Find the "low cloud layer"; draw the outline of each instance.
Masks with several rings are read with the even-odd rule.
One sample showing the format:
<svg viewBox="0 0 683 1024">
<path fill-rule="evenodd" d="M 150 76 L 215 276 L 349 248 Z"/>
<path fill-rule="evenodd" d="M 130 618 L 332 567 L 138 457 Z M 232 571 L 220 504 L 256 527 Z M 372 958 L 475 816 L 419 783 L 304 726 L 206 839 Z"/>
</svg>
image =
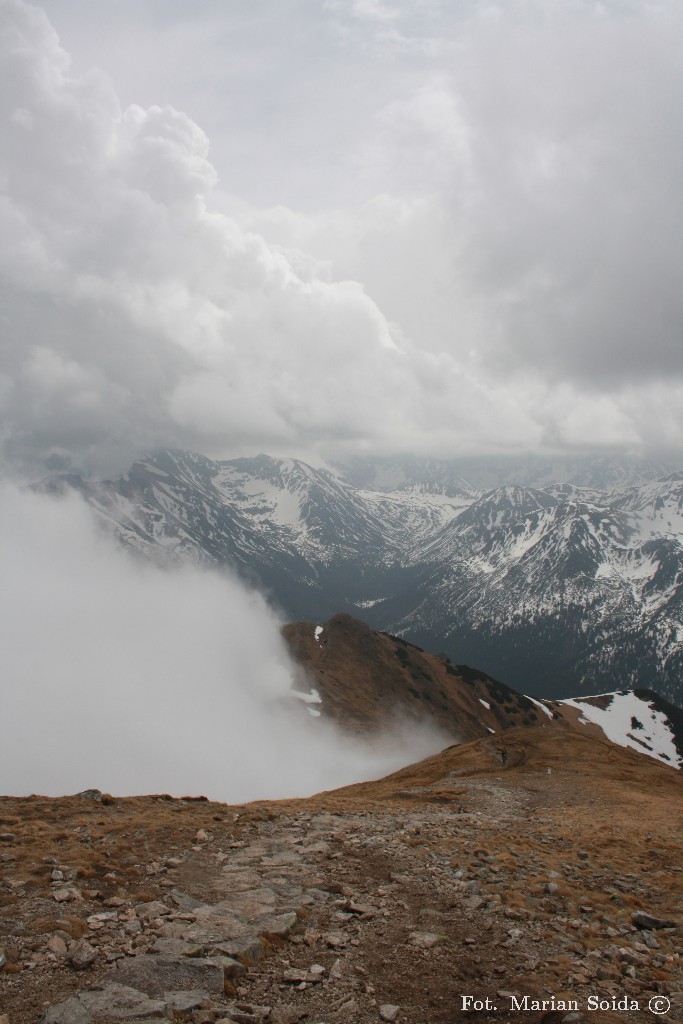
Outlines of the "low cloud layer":
<svg viewBox="0 0 683 1024">
<path fill-rule="evenodd" d="M 439 5 L 424 5 L 422 22 L 404 4 L 326 3 L 316 12 L 295 4 L 292 17 L 313 20 L 302 69 L 282 65 L 284 96 L 300 98 L 282 179 L 291 206 L 261 207 L 230 194 L 229 137 L 219 139 L 226 166 L 214 166 L 203 128 L 160 95 L 157 104 L 120 103 L 115 82 L 99 71 L 75 70 L 44 11 L 19 0 L 0 0 L 3 150 L 0 167 L 3 451 L 11 464 L 37 476 L 51 465 L 114 473 L 151 445 L 180 446 L 219 456 L 261 449 L 311 455 L 370 449 L 442 453 L 578 447 L 673 447 L 683 441 L 680 336 L 680 148 L 670 133 L 671 97 L 677 95 L 676 9 L 665 5 L 635 5 L 630 13 L 565 4 L 545 16 L 513 5 L 510 12 L 465 5 L 449 23 Z M 214 107 L 232 109 L 246 82 L 255 86 L 241 119 L 232 117 L 235 172 L 257 154 L 249 139 L 278 137 L 286 150 L 286 108 L 264 101 L 279 85 L 259 77 L 271 63 L 239 61 L 235 42 L 247 41 L 254 54 L 278 50 L 275 6 L 261 2 L 242 20 L 213 3 L 184 37 L 168 7 L 160 38 L 173 38 L 177 65 L 204 52 L 208 76 L 230 67 L 232 78 L 218 82 Z M 328 183 L 330 206 L 303 213 L 298 210 L 292 157 L 308 137 L 316 180 Z M 344 158 L 317 128 L 327 120 L 343 129 Z M 262 155 L 258 172 L 278 181 L 273 154 Z M 47 4 L 55 23 L 71 5 Z M 150 85 L 137 65 L 132 74 L 146 95 Z M 356 182 L 352 203 L 340 185 L 342 178 Z M 261 121 L 248 119 L 261 88 Z M 153 41 L 151 7 L 144 32 Z M 152 46 L 150 69 L 162 59 Z"/>
<path fill-rule="evenodd" d="M 99 532 L 84 504 L 75 496 L 56 500 L 6 486 L 0 490 L 0 561 L 3 566 L 3 586 L 0 592 L 0 642 L 3 652 L 3 693 L 0 720 L 0 793 L 19 795 L 33 792 L 58 796 L 92 787 L 122 795 L 156 792 L 203 795 L 230 802 L 303 795 L 380 776 L 437 750 L 450 742 L 426 727 L 386 735 L 370 743 L 352 739 L 308 713 L 305 705 L 290 695 L 294 673 L 279 632 L 279 624 L 261 597 L 230 577 L 196 570 L 166 571 L 132 560 Z"/>
</svg>

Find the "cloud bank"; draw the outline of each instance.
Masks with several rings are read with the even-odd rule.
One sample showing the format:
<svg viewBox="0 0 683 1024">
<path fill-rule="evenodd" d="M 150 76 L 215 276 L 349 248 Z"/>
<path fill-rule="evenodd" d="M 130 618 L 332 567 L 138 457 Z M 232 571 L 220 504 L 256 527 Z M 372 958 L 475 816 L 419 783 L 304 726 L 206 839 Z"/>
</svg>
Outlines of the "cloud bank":
<svg viewBox="0 0 683 1024">
<path fill-rule="evenodd" d="M 261 597 L 228 576 L 192 570 L 166 571 L 134 561 L 98 531 L 86 506 L 75 496 L 53 499 L 5 485 L 0 490 L 0 562 L 3 566 L 3 586 L 0 591 L 0 642 L 3 652 L 3 691 L 0 721 L 0 792 L 21 795 L 33 792 L 54 796 L 94 787 L 120 795 L 171 792 L 175 795 L 201 794 L 230 802 L 304 795 L 385 774 L 453 742 L 424 727 L 364 742 L 343 735 L 331 725 L 309 715 L 304 704 L 291 696 L 294 672 L 281 639 L 278 622 Z"/>
<path fill-rule="evenodd" d="M 562 4 L 545 16 L 530 4 L 503 9 L 464 5 L 449 23 L 438 4 L 424 4 L 420 23 L 405 4 L 327 3 L 315 11 L 295 4 L 295 18 L 312 17 L 309 60 L 282 80 L 283 95 L 300 97 L 302 116 L 291 123 L 293 140 L 308 138 L 315 175 L 335 189 L 342 175 L 359 183 L 371 198 L 340 209 L 261 208 L 229 196 L 230 166 L 217 170 L 209 158 L 209 139 L 196 122 L 170 104 L 121 104 L 111 80 L 99 71 L 76 71 L 44 11 L 18 0 L 0 0 L 1 111 L 4 145 L 0 165 L 3 450 L 7 460 L 33 474 L 67 465 L 103 474 L 121 469 L 140 451 L 156 445 L 185 447 L 220 456 L 258 449 L 304 454 L 376 449 L 446 453 L 592 446 L 674 446 L 682 441 L 681 313 L 680 148 L 669 128 L 680 70 L 674 43 L 680 11 L 666 4 L 617 8 Z M 208 4 L 223 66 L 231 67 L 232 103 L 256 72 L 234 45 L 225 52 L 229 30 L 270 54 L 278 50 L 274 7 L 261 2 L 252 17 L 230 21 L 223 5 Z M 289 107 L 262 105 L 262 135 L 283 138 Z M 185 44 L 203 46 L 209 70 L 220 66 L 200 15 Z M 314 144 L 325 121 L 342 127 L 348 150 L 338 170 L 329 127 L 320 147 Z M 182 67 L 179 27 L 174 25 L 176 53 Z"/>
</svg>

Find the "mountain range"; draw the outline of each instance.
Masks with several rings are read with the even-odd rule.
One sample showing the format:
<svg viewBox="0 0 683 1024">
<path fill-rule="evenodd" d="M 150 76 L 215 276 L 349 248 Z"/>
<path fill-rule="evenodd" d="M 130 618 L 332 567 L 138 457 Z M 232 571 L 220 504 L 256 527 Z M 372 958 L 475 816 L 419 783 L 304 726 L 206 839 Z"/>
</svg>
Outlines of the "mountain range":
<svg viewBox="0 0 683 1024">
<path fill-rule="evenodd" d="M 340 610 L 362 616 L 370 626 L 447 655 L 458 664 L 468 663 L 534 697 L 552 699 L 622 689 L 649 689 L 678 705 L 683 698 L 683 476 L 662 465 L 611 460 L 519 461 L 507 466 L 492 459 L 477 466 L 464 460 L 368 459 L 320 470 L 298 460 L 261 456 L 218 461 L 187 452 L 158 450 L 138 461 L 120 478 L 103 482 L 72 476 L 51 480 L 48 487 L 75 486 L 121 542 L 156 560 L 229 566 L 266 592 L 285 618 L 321 622 Z"/>
</svg>

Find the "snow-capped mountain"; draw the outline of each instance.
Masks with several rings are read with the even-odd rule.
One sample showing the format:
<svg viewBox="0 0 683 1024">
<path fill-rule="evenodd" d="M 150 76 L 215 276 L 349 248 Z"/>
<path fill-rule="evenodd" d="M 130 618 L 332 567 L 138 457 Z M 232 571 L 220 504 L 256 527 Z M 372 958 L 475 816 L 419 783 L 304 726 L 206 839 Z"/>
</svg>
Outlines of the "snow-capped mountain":
<svg viewBox="0 0 683 1024">
<path fill-rule="evenodd" d="M 675 702 L 680 699 L 683 640 L 683 531 L 676 531 L 683 486 L 676 478 L 626 492 L 598 497 L 560 489 L 534 490 L 506 486 L 482 496 L 445 526 L 423 554 L 426 571 L 409 608 L 397 601 L 382 610 L 393 617 L 392 627 L 425 644 L 433 634 L 443 637 L 447 648 L 520 689 L 529 678 L 535 693 L 544 664 L 548 691 L 568 693 L 578 685 L 589 690 L 643 686 L 654 689 Z"/>
<path fill-rule="evenodd" d="M 80 489 L 99 516 L 124 543 L 153 558 L 173 561 L 188 558 L 204 564 L 227 564 L 264 590 L 288 617 L 328 614 L 361 603 L 386 590 L 389 579 L 402 578 L 413 548 L 429 538 L 462 507 L 461 501 L 435 496 L 360 491 L 327 470 L 316 469 L 300 461 L 262 456 L 217 462 L 192 453 L 160 450 L 135 463 L 125 475 L 113 481 L 92 482 L 70 477 L 62 481 Z"/>
<path fill-rule="evenodd" d="M 508 483 L 489 490 L 476 489 L 447 462 L 403 460 L 358 466 L 342 475 L 295 460 L 262 456 L 217 462 L 190 453 L 157 451 L 134 465 L 121 479 L 97 482 L 70 479 L 123 542 L 155 558 L 230 565 L 264 590 L 289 619 L 321 620 L 338 611 L 360 613 L 373 628 L 390 630 L 432 650 L 445 650 L 456 662 L 472 664 L 526 693 L 554 698 L 626 688 L 651 688 L 677 704 L 683 696 L 683 475 L 633 483 L 637 471 L 617 468 L 605 477 L 628 480 L 623 488 L 600 489 L 596 467 L 571 481 L 531 487 Z"/>
</svg>

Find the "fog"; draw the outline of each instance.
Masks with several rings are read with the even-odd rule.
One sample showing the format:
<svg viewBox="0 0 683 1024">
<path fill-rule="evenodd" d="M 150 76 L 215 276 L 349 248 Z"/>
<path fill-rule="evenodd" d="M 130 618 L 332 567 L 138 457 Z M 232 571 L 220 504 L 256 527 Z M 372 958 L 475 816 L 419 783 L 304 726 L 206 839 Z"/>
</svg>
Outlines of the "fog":
<svg viewBox="0 0 683 1024">
<path fill-rule="evenodd" d="M 118 795 L 169 792 L 176 796 L 201 794 L 230 802 L 303 795 L 379 776 L 438 750 L 450 741 L 428 729 L 401 730 L 370 743 L 350 738 L 308 712 L 305 704 L 291 695 L 294 672 L 279 632 L 280 624 L 262 597 L 227 575 L 190 568 L 168 571 L 140 562 L 102 534 L 81 499 L 74 495 L 57 499 L 5 485 L 0 488 L 0 562 L 3 566 L 3 585 L 0 595 L 0 642 L 3 651 L 4 681 L 0 720 L 0 793 L 59 795 L 94 787 Z"/>
</svg>

